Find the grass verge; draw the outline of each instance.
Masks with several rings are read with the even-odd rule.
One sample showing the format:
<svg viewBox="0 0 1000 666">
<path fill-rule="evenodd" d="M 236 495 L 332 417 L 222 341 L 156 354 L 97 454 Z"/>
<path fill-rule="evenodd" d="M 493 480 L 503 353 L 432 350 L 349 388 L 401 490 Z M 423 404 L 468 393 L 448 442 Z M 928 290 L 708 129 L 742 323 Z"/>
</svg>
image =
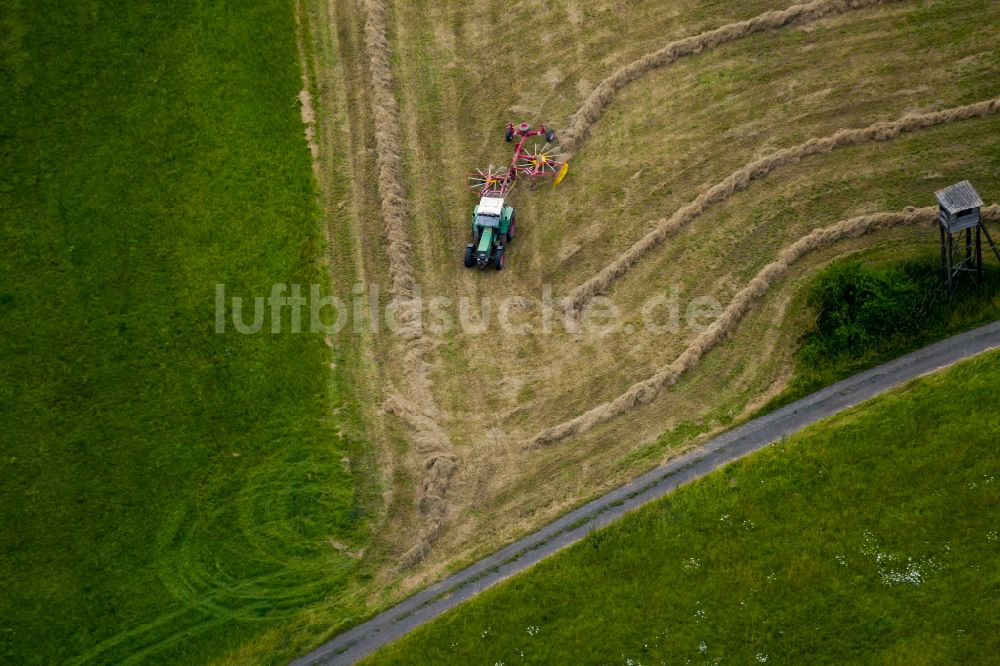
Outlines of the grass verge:
<svg viewBox="0 0 1000 666">
<path fill-rule="evenodd" d="M 1000 550 L 995 516 L 1000 502 L 995 441 L 999 426 L 995 388 L 1000 378 L 1000 352 L 992 352 L 851 409 L 713 474 L 637 512 L 416 631 L 370 658 L 366 663 L 702 663 L 799 663 L 806 661 L 912 663 L 984 663 L 1000 648 L 996 607 Z"/>
</svg>

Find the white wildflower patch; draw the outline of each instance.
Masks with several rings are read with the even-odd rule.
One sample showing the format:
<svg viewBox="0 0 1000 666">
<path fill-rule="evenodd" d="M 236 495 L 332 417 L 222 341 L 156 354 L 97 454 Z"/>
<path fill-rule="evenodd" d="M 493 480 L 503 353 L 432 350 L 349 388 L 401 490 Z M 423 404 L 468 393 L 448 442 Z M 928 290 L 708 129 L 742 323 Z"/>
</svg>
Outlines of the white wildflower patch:
<svg viewBox="0 0 1000 666">
<path fill-rule="evenodd" d="M 757 653 L 756 655 L 756 659 L 757 663 L 766 663 L 768 660 L 768 655 L 767 655 L 763 653 Z"/>
<path fill-rule="evenodd" d="M 536 636 L 539 632 L 540 631 L 538 627 L 533 625 L 529 625 L 526 629 L 526 632 L 531 636 Z"/>
<path fill-rule="evenodd" d="M 980 486 L 986 486 L 990 485 L 994 482 L 995 478 L 993 475 L 983 474 L 981 480 L 977 481 L 970 481 L 967 486 L 969 490 L 974 490 Z"/>
<path fill-rule="evenodd" d="M 703 654 L 707 654 L 708 648 L 707 644 L 704 640 L 699 643 L 699 652 Z"/>
<path fill-rule="evenodd" d="M 924 580 L 925 573 L 922 567 L 913 561 L 912 558 L 908 558 L 904 569 L 900 570 L 895 570 L 879 571 L 884 583 L 888 585 L 897 584 L 906 584 L 914 586 L 919 586 Z"/>
<path fill-rule="evenodd" d="M 481 638 L 486 639 L 489 635 L 492 629 L 489 626 L 481 631 Z"/>
<path fill-rule="evenodd" d="M 725 525 L 729 525 L 730 523 L 730 516 L 729 514 L 725 514 L 720 517 L 719 522 Z"/>
<path fill-rule="evenodd" d="M 695 558 L 690 558 L 681 563 L 681 568 L 685 573 L 689 573 L 695 571 L 699 569 L 701 565 L 699 560 Z"/>
<path fill-rule="evenodd" d="M 929 573 L 939 570 L 942 566 L 931 557 L 916 558 L 901 556 L 883 551 L 872 533 L 866 530 L 864 543 L 859 550 L 862 555 L 873 560 L 881 581 L 887 586 L 900 585 L 920 586 L 925 580 Z M 950 550 L 946 545 L 946 552 Z"/>
<path fill-rule="evenodd" d="M 845 566 L 848 564 L 844 555 L 838 555 L 834 557 L 840 565 Z"/>
<path fill-rule="evenodd" d="M 996 543 L 1000 538 L 998 534 L 997 530 L 987 531 L 986 537 L 987 541 L 992 543 Z"/>
</svg>

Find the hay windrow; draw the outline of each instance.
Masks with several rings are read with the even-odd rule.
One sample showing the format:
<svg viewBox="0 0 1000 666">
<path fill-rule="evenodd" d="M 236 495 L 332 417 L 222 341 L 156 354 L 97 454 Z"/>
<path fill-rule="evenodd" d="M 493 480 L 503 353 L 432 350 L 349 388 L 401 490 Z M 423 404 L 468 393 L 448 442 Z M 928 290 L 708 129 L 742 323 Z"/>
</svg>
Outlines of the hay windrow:
<svg viewBox="0 0 1000 666">
<path fill-rule="evenodd" d="M 851 218 L 823 228 L 815 230 L 780 251 L 777 259 L 760 270 L 744 289 L 737 293 L 718 319 L 701 334 L 671 363 L 652 376 L 631 386 L 626 392 L 609 402 L 603 403 L 572 419 L 546 429 L 524 443 L 526 447 L 532 447 L 554 443 L 571 436 L 585 432 L 634 408 L 652 402 L 660 392 L 676 383 L 684 373 L 696 366 L 703 356 L 733 332 L 744 315 L 774 284 L 784 276 L 792 265 L 808 253 L 849 237 L 857 237 L 876 231 L 920 223 L 933 223 L 937 218 L 937 207 L 909 208 L 901 212 L 879 213 Z M 1000 221 L 1000 204 L 982 209 L 983 220 Z"/>
<path fill-rule="evenodd" d="M 421 332 L 418 305 L 414 296 L 414 277 L 410 257 L 411 249 L 401 163 L 400 112 L 395 96 L 386 25 L 387 8 L 383 0 L 365 0 L 363 4 L 365 14 L 364 41 L 371 84 L 381 213 L 385 226 L 391 290 L 401 328 L 400 336 L 403 344 L 402 367 L 409 380 L 407 395 L 390 395 L 384 406 L 386 411 L 394 413 L 413 430 L 412 443 L 421 461 L 421 479 L 417 494 L 418 508 L 425 521 L 417 542 L 402 558 L 401 568 L 409 567 L 423 558 L 442 529 L 446 514 L 445 498 L 451 477 L 458 464 L 450 439 L 438 422 L 440 413 L 434 401 L 429 377 L 430 365 L 427 359 L 436 344 Z"/>
<path fill-rule="evenodd" d="M 831 15 L 890 2 L 895 0 L 816 0 L 808 3 L 794 5 L 783 10 L 769 11 L 748 20 L 725 25 L 707 32 L 671 42 L 663 47 L 621 67 L 604 80 L 593 90 L 570 120 L 566 129 L 561 135 L 561 144 L 568 154 L 578 148 L 587 137 L 592 126 L 611 102 L 618 91 L 647 72 L 673 63 L 683 57 L 696 54 L 724 43 L 796 23 L 807 23 Z"/>
<path fill-rule="evenodd" d="M 668 237 L 715 205 L 725 201 L 735 193 L 746 189 L 752 181 L 764 178 L 776 169 L 796 163 L 806 157 L 829 152 L 839 148 L 873 142 L 890 141 L 902 133 L 915 131 L 951 122 L 989 116 L 1000 112 L 1000 97 L 936 112 L 905 115 L 898 120 L 879 122 L 861 129 L 842 129 L 829 136 L 811 139 L 798 145 L 780 150 L 746 165 L 698 196 L 695 200 L 678 210 L 670 218 L 658 220 L 657 226 L 594 276 L 572 289 L 566 301 L 567 309 L 578 309 L 589 299 L 605 290 L 617 279 L 626 273 L 643 256 Z"/>
<path fill-rule="evenodd" d="M 381 0 L 364 0 L 366 19 L 364 29 L 365 52 L 369 62 L 368 72 L 371 79 L 372 107 L 375 133 L 381 214 L 385 225 L 391 287 L 394 296 L 403 299 L 412 297 L 414 280 L 412 272 L 405 193 L 402 181 L 400 125 L 400 114 L 394 91 L 394 85 L 386 27 L 386 6 Z"/>
</svg>

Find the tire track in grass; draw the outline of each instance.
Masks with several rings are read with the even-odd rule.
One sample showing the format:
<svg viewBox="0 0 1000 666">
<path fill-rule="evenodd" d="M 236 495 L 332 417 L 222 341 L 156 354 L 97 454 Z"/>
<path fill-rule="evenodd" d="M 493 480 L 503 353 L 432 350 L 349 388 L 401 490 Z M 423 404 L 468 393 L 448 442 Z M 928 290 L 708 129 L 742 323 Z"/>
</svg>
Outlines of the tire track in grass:
<svg viewBox="0 0 1000 666">
<path fill-rule="evenodd" d="M 577 149 L 587 139 L 591 127 L 597 122 L 604 110 L 613 100 L 617 92 L 649 71 L 672 64 L 683 57 L 694 55 L 722 44 L 790 25 L 809 23 L 828 16 L 896 1 L 892 0 L 815 0 L 808 3 L 794 5 L 782 10 L 769 11 L 748 20 L 728 24 L 712 30 L 671 42 L 660 49 L 622 66 L 598 84 L 570 119 L 566 130 L 561 136 L 562 145 L 568 154 Z"/>
<path fill-rule="evenodd" d="M 412 429 L 414 446 L 421 460 L 421 477 L 417 493 L 418 507 L 424 521 L 418 542 L 405 553 L 401 562 L 401 568 L 412 566 L 426 555 L 443 528 L 447 509 L 445 499 L 451 478 L 458 464 L 449 436 L 439 424 L 442 415 L 433 397 L 430 375 L 431 365 L 428 359 L 436 347 L 436 341 L 422 332 L 411 257 L 412 248 L 409 237 L 407 212 L 402 175 L 399 107 L 395 96 L 386 23 L 387 5 L 381 0 L 363 0 L 365 53 L 368 59 L 379 179 L 380 208 L 385 226 L 391 288 L 403 348 L 402 367 L 409 380 L 406 395 L 395 393 L 388 396 L 384 404 L 385 411 L 395 414 Z"/>
<path fill-rule="evenodd" d="M 579 310 L 586 301 L 605 290 L 615 281 L 626 273 L 646 254 L 668 237 L 704 213 L 710 208 L 727 200 L 735 193 L 746 189 L 751 182 L 764 178 L 777 169 L 797 163 L 806 157 L 827 153 L 840 148 L 868 143 L 890 141 L 902 134 L 956 121 L 986 117 L 1000 112 L 1000 97 L 976 103 L 928 113 L 908 114 L 897 120 L 879 122 L 864 128 L 843 129 L 825 137 L 812 138 L 801 144 L 776 151 L 737 170 L 667 218 L 659 220 L 654 228 L 595 275 L 572 289 L 567 297 L 566 306 L 568 310 Z"/>
<path fill-rule="evenodd" d="M 66 663 L 78 666 L 95 663 L 141 663 L 197 636 L 222 626 L 260 622 L 269 623 L 294 617 L 302 608 L 321 601 L 340 583 L 342 574 L 356 565 L 355 557 L 332 549 L 330 543 L 315 539 L 309 513 L 329 511 L 329 477 L 318 472 L 317 460 L 288 460 L 278 452 L 274 460 L 251 472 L 235 491 L 227 482 L 203 489 L 177 506 L 162 524 L 156 539 L 156 576 L 178 607 L 140 624 L 127 627 L 93 645 Z M 239 538 L 222 542 L 217 539 L 220 526 L 239 526 Z M 326 462 L 327 466 L 339 465 L 335 453 Z"/>
<path fill-rule="evenodd" d="M 904 211 L 871 214 L 847 219 L 826 227 L 814 230 L 780 252 L 777 259 L 760 270 L 744 289 L 737 293 L 718 319 L 702 333 L 672 362 L 647 379 L 634 384 L 623 394 L 611 401 L 603 403 L 574 418 L 546 429 L 523 443 L 525 447 L 534 447 L 554 443 L 589 430 L 622 415 L 636 407 L 650 403 L 665 389 L 675 384 L 684 373 L 696 366 L 704 355 L 732 333 L 742 318 L 768 291 L 772 285 L 785 276 L 791 266 L 808 253 L 849 237 L 858 237 L 872 232 L 904 225 L 933 222 L 937 219 L 937 207 L 909 208 Z M 1000 221 L 1000 204 L 982 209 L 983 220 Z"/>
</svg>

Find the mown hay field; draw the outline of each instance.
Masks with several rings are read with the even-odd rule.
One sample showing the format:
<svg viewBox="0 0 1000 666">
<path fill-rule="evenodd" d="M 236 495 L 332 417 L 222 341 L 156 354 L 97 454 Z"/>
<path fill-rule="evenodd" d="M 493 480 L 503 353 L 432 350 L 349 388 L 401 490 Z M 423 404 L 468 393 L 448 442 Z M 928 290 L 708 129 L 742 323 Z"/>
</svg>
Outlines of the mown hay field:
<svg viewBox="0 0 1000 666">
<path fill-rule="evenodd" d="M 444 525 L 420 562 L 397 565 L 426 532 L 418 498 L 426 483 L 422 456 L 405 442 L 414 430 L 405 420 L 392 420 L 402 441 L 393 471 L 398 485 L 377 549 L 390 599 L 481 555 L 743 417 L 780 391 L 788 377 L 797 336 L 807 323 L 796 299 L 810 274 L 835 257 L 865 251 L 905 259 L 936 252 L 937 234 L 929 222 L 903 225 L 859 238 L 851 237 L 809 253 L 770 287 L 734 330 L 673 385 L 623 414 L 571 437 L 543 444 L 537 435 L 617 397 L 674 361 L 700 334 L 693 325 L 651 335 L 641 327 L 640 308 L 651 295 L 678 292 L 683 308 L 696 298 L 711 299 L 723 307 L 784 250 L 811 232 L 849 218 L 932 206 L 934 190 L 963 178 L 972 180 L 989 203 L 998 199 L 998 56 L 990 37 L 1000 15 L 990 2 L 887 2 L 853 8 L 741 38 L 647 71 L 619 90 L 575 149 L 570 177 L 556 190 L 519 188 L 512 200 L 518 210 L 518 232 L 503 273 L 468 272 L 460 264 L 474 197 L 465 187 L 465 175 L 475 167 L 503 163 L 510 157 L 501 131 L 508 120 L 565 126 L 604 77 L 670 42 L 787 6 L 777 2 L 633 4 L 524 2 L 507 9 L 487 3 L 392 3 L 385 23 L 398 116 L 411 268 L 424 294 L 471 299 L 472 313 L 491 300 L 494 324 L 487 334 L 433 333 L 425 357 L 437 420 L 458 463 L 438 497 L 447 509 Z M 517 316 L 529 322 L 547 284 L 556 298 L 572 294 L 676 212 L 741 169 L 790 148 L 871 126 L 864 139 L 790 158 L 720 197 L 645 251 L 601 289 L 623 313 L 619 330 L 606 336 L 567 332 L 508 334 L 496 327 L 496 302 L 514 296 Z M 370 169 L 355 178 L 368 203 L 353 208 L 367 245 L 365 276 L 388 285 L 378 178 Z M 388 391 L 402 391 L 412 379 L 397 343 L 389 337 L 373 340 L 372 353 Z M 341 44 L 361 45 L 366 4 L 333 3 L 350 22 L 340 25 Z M 366 120 L 346 120 L 361 145 L 372 151 L 375 137 L 365 140 Z M 364 64 L 358 64 L 353 84 L 370 84 Z M 977 118 L 958 110 L 975 105 Z"/>
</svg>

